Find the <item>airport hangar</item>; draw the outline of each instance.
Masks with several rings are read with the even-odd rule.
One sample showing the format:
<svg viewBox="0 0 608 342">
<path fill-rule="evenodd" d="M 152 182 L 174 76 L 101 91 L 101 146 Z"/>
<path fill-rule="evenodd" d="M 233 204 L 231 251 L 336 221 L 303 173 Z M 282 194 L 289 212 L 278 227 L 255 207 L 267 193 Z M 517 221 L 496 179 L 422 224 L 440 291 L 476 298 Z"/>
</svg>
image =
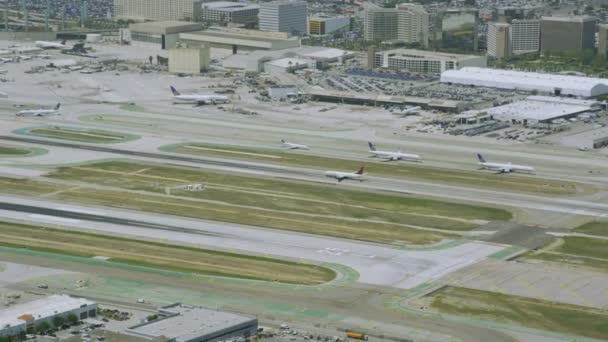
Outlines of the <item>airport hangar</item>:
<svg viewBox="0 0 608 342">
<path fill-rule="evenodd" d="M 459 70 L 449 70 L 442 73 L 441 78 L 442 83 L 484 87 L 512 90 L 519 90 L 532 91 L 544 94 L 549 94 L 557 96 L 564 96 L 586 98 L 595 97 L 608 94 L 608 79 L 597 78 L 562 74 L 555 74 L 532 72 L 527 72 L 474 67 L 465 67 Z"/>
<path fill-rule="evenodd" d="M 205 31 L 189 32 L 179 34 L 179 41 L 190 47 L 202 45 L 207 45 L 212 48 L 231 49 L 234 55 L 241 51 L 270 50 L 276 50 L 300 47 L 300 38 L 295 36 L 291 38 L 287 33 L 277 32 L 265 32 L 257 30 L 252 30 L 236 28 L 221 28 L 213 27 Z"/>
<path fill-rule="evenodd" d="M 168 20 L 166 21 L 156 21 L 130 24 L 128 28 L 130 39 L 134 41 L 139 41 L 159 44 L 162 49 L 167 49 L 175 47 L 178 41 L 180 33 L 187 32 L 199 31 L 203 28 L 201 23 L 186 22 L 180 21 Z"/>
</svg>

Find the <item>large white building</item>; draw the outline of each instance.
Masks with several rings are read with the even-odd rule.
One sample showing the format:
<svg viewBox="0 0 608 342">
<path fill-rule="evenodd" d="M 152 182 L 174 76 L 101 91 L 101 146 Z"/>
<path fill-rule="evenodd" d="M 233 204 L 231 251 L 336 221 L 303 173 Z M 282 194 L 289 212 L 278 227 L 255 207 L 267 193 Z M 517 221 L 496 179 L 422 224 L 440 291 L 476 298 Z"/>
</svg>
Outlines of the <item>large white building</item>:
<svg viewBox="0 0 608 342">
<path fill-rule="evenodd" d="M 304 1 L 290 0 L 281 0 L 275 1 L 261 3 L 259 14 L 259 27 L 261 31 L 282 32 L 300 36 L 307 33 L 307 3 Z"/>
<path fill-rule="evenodd" d="M 221 1 L 202 3 L 200 20 L 205 23 L 212 23 L 224 25 L 230 23 L 247 25 L 256 23 L 258 19 L 259 9 L 259 5 L 253 4 L 248 4 L 239 2 Z"/>
<path fill-rule="evenodd" d="M 513 20 L 511 23 L 511 49 L 513 54 L 519 54 L 532 52 L 536 52 L 540 50 L 540 20 L 536 19 L 531 19 L 529 20 Z"/>
<path fill-rule="evenodd" d="M 394 40 L 406 43 L 419 43 L 424 47 L 428 46 L 429 38 L 429 15 L 425 10 L 423 6 L 415 4 L 401 4 L 393 9 L 374 9 L 365 11 L 364 24 L 364 38 L 368 41 L 381 41 Z"/>
<path fill-rule="evenodd" d="M 200 10 L 201 0 L 114 0 L 114 17 L 121 19 L 132 19 L 140 21 L 151 20 L 184 20 L 191 21 L 197 17 Z"/>
<path fill-rule="evenodd" d="M 583 113 L 591 111 L 596 102 L 594 101 L 544 96 L 530 96 L 523 100 L 485 110 L 483 111 L 492 116 L 495 120 L 526 124 L 533 123 L 547 123 L 557 119 L 562 119 L 571 118 Z"/>
<path fill-rule="evenodd" d="M 407 49 L 397 49 L 393 50 L 383 51 L 375 53 L 374 68 L 387 68 L 394 71 L 408 71 L 426 74 L 439 74 L 447 70 L 459 69 L 466 66 L 471 66 L 484 67 L 488 64 L 486 56 L 456 54 Z"/>
<path fill-rule="evenodd" d="M 67 319 L 70 314 L 74 314 L 79 320 L 96 316 L 97 303 L 81 298 L 75 298 L 65 295 L 53 295 L 48 297 L 17 305 L 1 310 L 0 311 L 0 336 L 18 336 L 21 332 L 26 332 L 29 328 L 33 328 L 44 321 L 53 326 L 53 319 L 59 316 Z"/>
<path fill-rule="evenodd" d="M 546 94 L 563 95 L 588 98 L 608 94 L 608 79 L 556 74 L 529 72 L 471 67 L 467 67 L 459 70 L 450 70 L 446 71 L 441 74 L 441 82 L 444 83 L 486 87 L 514 90 L 519 89 L 529 91 L 535 91 Z"/>
</svg>

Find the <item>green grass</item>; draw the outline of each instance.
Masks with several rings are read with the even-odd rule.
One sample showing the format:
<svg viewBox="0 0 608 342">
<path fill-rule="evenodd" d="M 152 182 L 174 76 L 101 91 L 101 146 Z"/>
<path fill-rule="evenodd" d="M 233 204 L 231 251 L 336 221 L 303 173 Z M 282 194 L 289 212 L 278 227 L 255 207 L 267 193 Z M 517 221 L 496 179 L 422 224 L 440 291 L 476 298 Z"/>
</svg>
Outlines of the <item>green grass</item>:
<svg viewBox="0 0 608 342">
<path fill-rule="evenodd" d="M 556 247 L 527 254 L 525 257 L 531 259 L 535 259 L 563 263 L 578 266 L 584 266 L 598 269 L 604 271 L 608 270 L 608 240 L 597 239 L 582 237 L 575 237 L 571 236 L 562 238 L 562 243 Z"/>
<path fill-rule="evenodd" d="M 119 142 L 127 140 L 133 140 L 137 138 L 137 136 L 126 134 L 106 131 L 89 129 L 85 130 L 74 129 L 62 127 L 49 127 L 47 128 L 37 128 L 29 131 L 29 134 L 47 137 L 73 141 L 97 143 L 108 143 Z"/>
<path fill-rule="evenodd" d="M 523 297 L 470 289 L 451 287 L 446 287 L 432 294 L 432 308 L 441 312 L 454 315 L 465 316 L 511 324 L 517 324 L 531 328 L 600 339 L 608 339 L 608 311 L 573 305 L 563 304 Z"/>
<path fill-rule="evenodd" d="M 594 222 L 589 222 L 582 225 L 574 229 L 574 232 L 585 234 L 600 236 L 608 236 L 608 222 L 604 222 L 592 221 Z"/>
<path fill-rule="evenodd" d="M 231 146 L 194 143 L 184 143 L 186 144 L 173 145 L 162 147 L 161 150 L 171 152 L 186 154 L 260 161 L 298 166 L 313 167 L 321 169 L 356 170 L 363 164 L 367 164 L 370 174 L 375 175 L 403 177 L 418 180 L 448 184 L 453 183 L 485 188 L 502 189 L 513 191 L 559 195 L 567 195 L 589 190 L 582 184 L 567 181 L 551 180 L 519 175 L 497 176 L 492 173 L 477 171 L 467 171 L 426 166 L 420 163 L 404 162 L 387 163 L 375 158 L 365 162 L 360 161 L 317 156 L 299 152 L 268 149 L 257 149 Z"/>
<path fill-rule="evenodd" d="M 119 106 L 119 108 L 126 111 L 139 112 L 144 112 L 145 110 L 145 108 L 141 106 L 137 105 L 129 104 L 124 104 Z"/>
<path fill-rule="evenodd" d="M 0 145 L 0 156 L 23 156 L 32 153 L 32 151 L 28 149 L 15 147 L 7 146 Z"/>
<path fill-rule="evenodd" d="M 101 235 L 84 232 L 59 229 L 49 229 L 42 227 L 6 222 L 0 222 L 0 246 L 16 248 L 26 248 L 37 251 L 83 257 L 104 256 L 109 257 L 111 261 L 121 263 L 181 272 L 218 276 L 311 285 L 321 284 L 334 279 L 336 275 L 334 271 L 320 266 L 261 257 L 183 246 Z"/>
</svg>

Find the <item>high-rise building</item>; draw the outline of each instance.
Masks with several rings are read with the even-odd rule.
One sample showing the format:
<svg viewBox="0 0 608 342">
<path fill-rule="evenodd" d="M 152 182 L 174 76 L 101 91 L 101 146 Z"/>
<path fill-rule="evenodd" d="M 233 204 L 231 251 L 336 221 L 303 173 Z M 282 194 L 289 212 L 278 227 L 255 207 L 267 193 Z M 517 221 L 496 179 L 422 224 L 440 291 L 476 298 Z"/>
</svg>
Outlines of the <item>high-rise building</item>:
<svg viewBox="0 0 608 342">
<path fill-rule="evenodd" d="M 511 54 L 511 25 L 507 23 L 488 23 L 487 38 L 487 56 L 493 57 L 497 59 L 501 59 L 508 58 Z"/>
<path fill-rule="evenodd" d="M 479 18 L 479 11 L 475 9 L 450 9 L 442 12 L 441 15 L 442 22 L 441 26 L 442 32 L 442 38 L 441 47 L 447 49 L 452 49 L 458 51 L 478 52 L 479 46 L 479 38 L 478 34 Z"/>
<path fill-rule="evenodd" d="M 375 52 L 374 64 L 373 67 L 378 68 L 386 68 L 395 71 L 408 71 L 425 74 L 440 74 L 447 70 L 459 69 L 467 66 L 486 67 L 487 63 L 487 56 L 467 55 L 447 53 L 434 52 L 422 50 L 404 49 L 396 49 L 385 51 Z"/>
<path fill-rule="evenodd" d="M 364 22 L 364 39 L 370 41 L 376 41 L 397 40 L 408 44 L 419 43 L 424 47 L 428 47 L 429 37 L 429 15 L 421 5 L 411 4 L 401 4 L 393 9 L 376 9 L 366 11 Z"/>
<path fill-rule="evenodd" d="M 198 17 L 201 5 L 201 0 L 114 0 L 114 14 L 115 18 L 133 19 L 142 21 L 147 20 L 186 20 L 190 21 Z"/>
<path fill-rule="evenodd" d="M 306 1 L 288 0 L 286 1 L 274 1 L 261 3 L 259 15 L 259 27 L 261 31 L 278 32 L 282 32 L 300 36 L 306 34 L 307 30 L 307 5 Z"/>
<path fill-rule="evenodd" d="M 257 23 L 259 11 L 259 6 L 239 2 L 219 1 L 202 4 L 200 20 L 205 23 L 211 23 L 223 25 L 230 23 L 236 24 L 251 25 Z"/>
<path fill-rule="evenodd" d="M 595 45 L 595 28 L 597 19 L 593 17 L 583 16 L 574 16 L 570 17 L 541 17 L 541 49 L 544 53 L 552 51 L 580 51 L 590 49 L 594 49 Z"/>
<path fill-rule="evenodd" d="M 536 52 L 540 50 L 540 20 L 536 19 L 531 19 L 529 20 L 513 20 L 511 23 L 511 49 L 513 54 L 519 54 L 532 52 Z"/>
<path fill-rule="evenodd" d="M 338 31 L 344 31 L 350 29 L 351 23 L 351 18 L 347 17 L 314 17 L 309 19 L 309 34 L 314 35 L 323 35 Z"/>
<path fill-rule="evenodd" d="M 598 54 L 605 56 L 608 54 L 608 24 L 602 24 L 598 25 Z"/>
</svg>

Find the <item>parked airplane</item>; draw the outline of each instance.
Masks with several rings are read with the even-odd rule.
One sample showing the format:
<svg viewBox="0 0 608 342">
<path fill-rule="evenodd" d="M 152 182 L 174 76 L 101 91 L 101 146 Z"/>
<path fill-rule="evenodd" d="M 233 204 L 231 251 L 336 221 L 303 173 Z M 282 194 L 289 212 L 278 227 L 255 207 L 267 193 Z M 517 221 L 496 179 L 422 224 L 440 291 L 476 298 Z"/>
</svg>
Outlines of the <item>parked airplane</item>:
<svg viewBox="0 0 608 342">
<path fill-rule="evenodd" d="M 334 178 L 338 180 L 338 182 L 340 182 L 346 179 L 349 179 L 363 181 L 363 177 L 367 175 L 367 173 L 364 173 L 364 167 L 361 167 L 360 169 L 355 172 L 350 172 L 330 171 L 326 171 L 325 173 L 326 177 Z"/>
<path fill-rule="evenodd" d="M 523 165 L 517 165 L 510 163 L 497 163 L 487 162 L 483 156 L 478 153 L 477 156 L 479 161 L 479 165 L 480 165 L 485 169 L 494 170 L 500 173 L 521 172 L 528 173 L 532 173 L 536 170 L 532 167 Z"/>
<path fill-rule="evenodd" d="M 403 117 L 404 117 L 412 115 L 417 115 L 422 108 L 420 106 L 416 106 L 416 107 L 407 108 L 402 110 L 393 112 L 393 114 L 402 116 Z"/>
<path fill-rule="evenodd" d="M 369 152 L 375 157 L 384 158 L 388 161 L 407 160 L 420 161 L 420 156 L 415 154 L 409 154 L 403 153 L 399 150 L 395 152 L 385 151 L 381 151 L 377 150 L 375 146 L 372 142 L 368 142 L 369 148 L 370 148 Z"/>
<path fill-rule="evenodd" d="M 173 103 L 183 103 L 194 104 L 197 106 L 209 104 L 224 103 L 228 103 L 229 101 L 228 97 L 221 95 L 213 95 L 191 94 L 180 94 L 172 85 L 170 88 L 173 94 Z"/>
<path fill-rule="evenodd" d="M 20 111 L 15 115 L 18 116 L 44 116 L 55 115 L 59 115 L 59 110 L 61 105 L 62 104 L 58 103 L 57 104 L 53 109 L 46 109 L 24 110 Z"/>
<path fill-rule="evenodd" d="M 283 139 L 281 139 L 282 145 L 283 143 L 282 147 L 286 149 L 300 149 L 309 150 L 309 147 L 305 145 L 293 143 L 288 142 Z"/>
<path fill-rule="evenodd" d="M 72 49 L 72 47 L 66 45 L 66 41 L 64 39 L 61 43 L 46 41 L 37 41 L 35 42 L 35 46 L 43 49 L 62 49 L 60 50 L 67 49 Z"/>
</svg>

